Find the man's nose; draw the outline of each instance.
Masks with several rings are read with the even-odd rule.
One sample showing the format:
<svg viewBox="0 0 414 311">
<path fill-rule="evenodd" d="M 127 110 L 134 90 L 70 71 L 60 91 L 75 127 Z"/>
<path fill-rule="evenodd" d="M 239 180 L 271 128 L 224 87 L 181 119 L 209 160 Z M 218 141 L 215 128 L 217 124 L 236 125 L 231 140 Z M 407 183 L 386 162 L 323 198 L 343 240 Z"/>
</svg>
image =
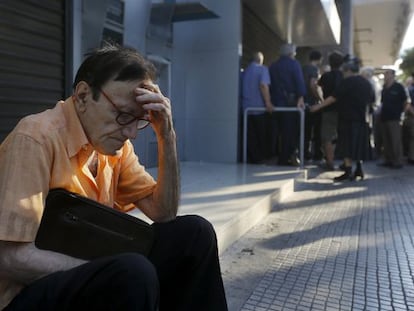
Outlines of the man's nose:
<svg viewBox="0 0 414 311">
<path fill-rule="evenodd" d="M 130 139 L 135 139 L 137 135 L 137 126 L 136 122 L 131 122 L 133 123 L 123 126 L 122 130 L 122 134 Z"/>
</svg>

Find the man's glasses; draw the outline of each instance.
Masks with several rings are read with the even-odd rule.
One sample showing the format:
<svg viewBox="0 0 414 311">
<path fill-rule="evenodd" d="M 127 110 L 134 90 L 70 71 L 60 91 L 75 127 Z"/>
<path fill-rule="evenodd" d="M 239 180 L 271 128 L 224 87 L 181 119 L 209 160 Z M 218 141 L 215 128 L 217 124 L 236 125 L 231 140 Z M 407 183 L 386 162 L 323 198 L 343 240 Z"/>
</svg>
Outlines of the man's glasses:
<svg viewBox="0 0 414 311">
<path fill-rule="evenodd" d="M 146 119 L 140 117 L 136 117 L 136 116 L 130 113 L 122 111 L 117 107 L 106 93 L 102 90 L 100 90 L 100 91 L 105 98 L 111 103 L 113 107 L 117 110 L 118 114 L 115 120 L 119 125 L 124 126 L 128 125 L 134 122 L 138 122 L 136 127 L 138 131 L 139 130 L 143 129 L 149 125 L 150 121 Z"/>
</svg>

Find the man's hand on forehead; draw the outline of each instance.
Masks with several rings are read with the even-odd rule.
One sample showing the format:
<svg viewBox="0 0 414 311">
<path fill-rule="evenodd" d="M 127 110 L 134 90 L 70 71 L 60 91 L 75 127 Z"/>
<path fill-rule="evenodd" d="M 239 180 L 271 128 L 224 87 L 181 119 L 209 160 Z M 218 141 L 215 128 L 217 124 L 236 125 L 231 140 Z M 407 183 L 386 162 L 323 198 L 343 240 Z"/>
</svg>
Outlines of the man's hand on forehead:
<svg viewBox="0 0 414 311">
<path fill-rule="evenodd" d="M 160 93 L 160 91 L 159 86 L 151 81 L 145 81 L 141 83 L 140 84 L 138 87 L 139 88 L 145 89 L 155 93 Z"/>
</svg>

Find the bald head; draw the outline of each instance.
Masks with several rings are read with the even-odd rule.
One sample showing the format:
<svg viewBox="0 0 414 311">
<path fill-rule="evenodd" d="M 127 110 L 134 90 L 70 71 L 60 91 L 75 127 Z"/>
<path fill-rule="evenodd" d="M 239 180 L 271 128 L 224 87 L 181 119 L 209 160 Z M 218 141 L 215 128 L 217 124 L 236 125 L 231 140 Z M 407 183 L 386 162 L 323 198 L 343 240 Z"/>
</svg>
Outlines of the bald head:
<svg viewBox="0 0 414 311">
<path fill-rule="evenodd" d="M 252 61 L 253 61 L 259 64 L 263 64 L 264 58 L 264 57 L 263 53 L 262 53 L 258 51 L 259 52 L 254 52 L 252 56 Z"/>
</svg>

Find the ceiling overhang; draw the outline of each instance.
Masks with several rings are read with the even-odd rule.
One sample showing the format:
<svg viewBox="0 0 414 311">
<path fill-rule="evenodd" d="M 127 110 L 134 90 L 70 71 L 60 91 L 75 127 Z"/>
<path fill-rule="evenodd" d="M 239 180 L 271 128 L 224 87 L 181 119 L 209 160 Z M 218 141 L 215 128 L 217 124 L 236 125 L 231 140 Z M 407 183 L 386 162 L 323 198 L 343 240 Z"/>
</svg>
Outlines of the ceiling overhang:
<svg viewBox="0 0 414 311">
<path fill-rule="evenodd" d="M 245 5 L 255 14 L 276 34 L 283 40 L 287 42 L 291 42 L 298 46 L 310 46 L 333 45 L 339 44 L 340 38 L 340 31 L 341 25 L 334 0 L 300 1 L 302 0 L 243 0 L 243 4 Z"/>
<path fill-rule="evenodd" d="M 353 4 L 354 26 L 354 49 L 355 53 L 362 61 L 365 66 L 380 67 L 393 65 L 398 58 L 399 51 L 411 18 L 412 16 L 413 0 L 354 0 Z"/>
<path fill-rule="evenodd" d="M 182 3 L 166 2 L 164 3 L 156 3 L 152 4 L 151 11 L 151 23 L 161 25 L 177 22 L 198 20 L 207 19 L 218 18 L 219 16 L 199 2 L 188 2 Z"/>
</svg>

